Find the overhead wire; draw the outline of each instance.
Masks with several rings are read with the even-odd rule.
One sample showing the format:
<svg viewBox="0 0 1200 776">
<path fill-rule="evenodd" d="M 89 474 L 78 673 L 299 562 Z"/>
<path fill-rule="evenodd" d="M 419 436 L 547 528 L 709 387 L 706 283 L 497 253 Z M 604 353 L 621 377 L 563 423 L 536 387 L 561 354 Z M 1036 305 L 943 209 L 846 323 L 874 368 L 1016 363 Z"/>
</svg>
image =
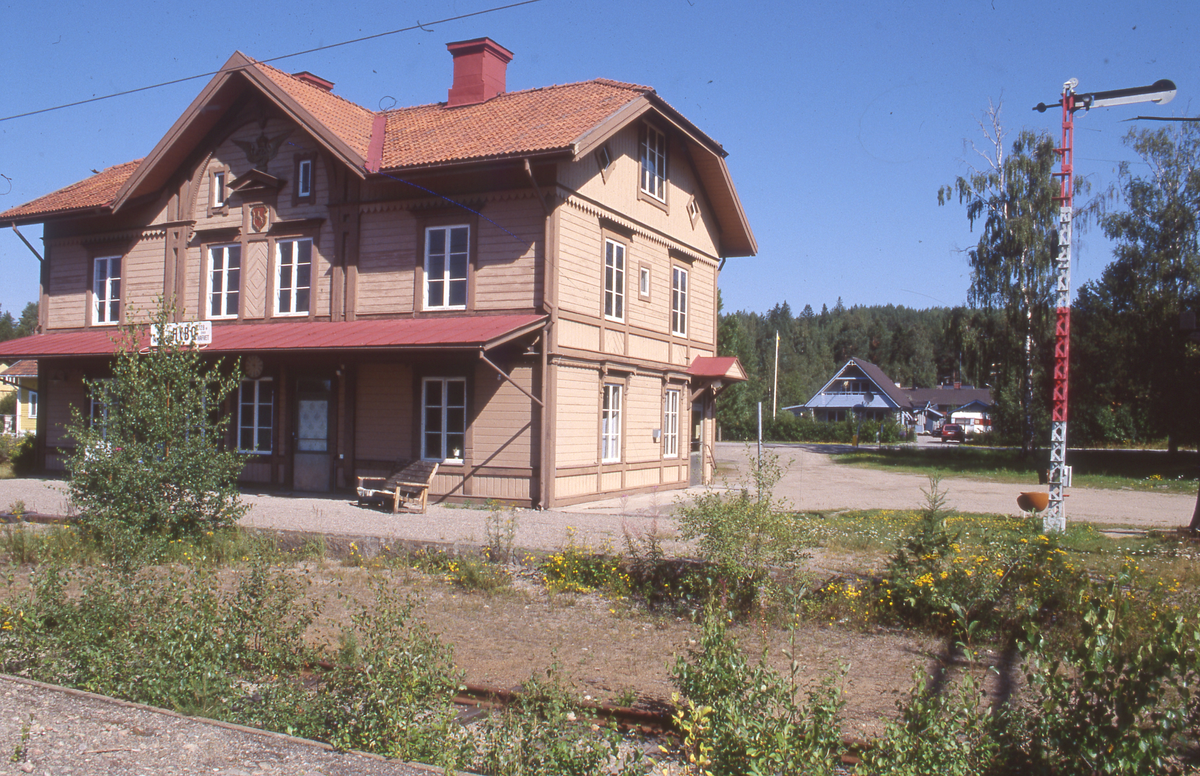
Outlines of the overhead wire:
<svg viewBox="0 0 1200 776">
<path fill-rule="evenodd" d="M 418 21 L 415 25 L 312 48 L 301 51 L 258 60 L 257 63 L 269 63 L 406 32 L 470 18 L 540 2 L 542 0 L 520 0 L 512 3 L 423 23 Z M 199 79 L 211 77 L 224 72 L 231 72 L 244 68 L 240 66 L 235 68 L 217 70 L 170 80 L 100 96 L 12 115 L 0 118 L 1 122 L 42 114 L 160 88 Z"/>
</svg>

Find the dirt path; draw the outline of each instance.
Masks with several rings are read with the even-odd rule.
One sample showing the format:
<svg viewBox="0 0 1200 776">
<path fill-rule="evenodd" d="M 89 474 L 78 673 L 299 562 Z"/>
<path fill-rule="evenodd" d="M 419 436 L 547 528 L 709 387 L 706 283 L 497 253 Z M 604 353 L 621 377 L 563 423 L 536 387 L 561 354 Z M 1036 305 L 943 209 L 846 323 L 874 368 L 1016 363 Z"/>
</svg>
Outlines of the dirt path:
<svg viewBox="0 0 1200 776">
<path fill-rule="evenodd" d="M 838 465 L 830 455 L 848 449 L 840 446 L 770 444 L 763 447 L 779 454 L 783 462 L 792 462 L 776 490 L 776 495 L 785 498 L 798 509 L 809 511 L 888 508 L 895 509 L 917 508 L 925 502 L 921 491 L 929 485 L 925 476 Z M 1195 496 L 1187 495 L 1074 487 L 1067 489 L 1067 519 L 1144 528 L 1167 528 L 1187 526 L 1196 502 Z M 950 505 L 962 512 L 1017 514 L 1016 497 L 1020 491 L 1039 489 L 1035 484 L 996 483 L 962 477 L 948 477 L 942 480 Z M 744 444 L 722 443 L 717 446 L 717 459 L 737 472 L 730 482 L 740 481 L 742 472 L 746 470 L 746 448 Z"/>
</svg>

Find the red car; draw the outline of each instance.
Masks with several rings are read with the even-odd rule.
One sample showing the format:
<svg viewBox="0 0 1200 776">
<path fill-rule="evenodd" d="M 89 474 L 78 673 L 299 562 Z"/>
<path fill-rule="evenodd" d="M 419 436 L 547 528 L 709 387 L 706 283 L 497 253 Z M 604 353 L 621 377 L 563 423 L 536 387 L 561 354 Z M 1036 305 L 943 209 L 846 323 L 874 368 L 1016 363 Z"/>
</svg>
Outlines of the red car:
<svg viewBox="0 0 1200 776">
<path fill-rule="evenodd" d="M 941 442 L 953 441 L 965 442 L 965 431 L 961 425 L 957 424 L 944 424 L 941 430 Z"/>
</svg>

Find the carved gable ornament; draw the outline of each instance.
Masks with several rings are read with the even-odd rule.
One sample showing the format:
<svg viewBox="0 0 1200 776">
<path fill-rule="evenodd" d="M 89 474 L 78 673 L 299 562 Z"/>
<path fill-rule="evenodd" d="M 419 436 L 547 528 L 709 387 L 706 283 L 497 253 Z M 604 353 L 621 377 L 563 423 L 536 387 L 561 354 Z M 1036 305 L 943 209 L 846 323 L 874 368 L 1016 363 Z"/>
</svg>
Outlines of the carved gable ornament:
<svg viewBox="0 0 1200 776">
<path fill-rule="evenodd" d="M 258 170 L 266 172 L 269 162 L 276 157 L 283 143 L 293 130 L 290 129 L 272 138 L 263 133 L 259 137 L 252 141 L 233 140 L 232 142 L 244 151 L 247 159 Z"/>
</svg>

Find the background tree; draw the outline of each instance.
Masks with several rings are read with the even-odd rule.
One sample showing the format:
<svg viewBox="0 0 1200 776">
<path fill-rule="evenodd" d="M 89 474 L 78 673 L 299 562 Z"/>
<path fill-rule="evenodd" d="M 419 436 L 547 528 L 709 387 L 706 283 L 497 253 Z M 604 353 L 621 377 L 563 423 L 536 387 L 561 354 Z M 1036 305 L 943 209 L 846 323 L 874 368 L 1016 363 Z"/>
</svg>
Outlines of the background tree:
<svg viewBox="0 0 1200 776">
<path fill-rule="evenodd" d="M 1106 235 L 1115 242 L 1114 258 L 1097 280 L 1085 284 L 1080 293 L 1083 327 L 1075 372 L 1083 376 L 1079 387 L 1089 412 L 1084 417 L 1092 432 L 1108 440 L 1146 440 L 1167 438 L 1171 451 L 1198 438 L 1197 383 L 1200 378 L 1200 354 L 1180 326 L 1180 313 L 1196 309 L 1200 296 L 1200 257 L 1198 253 L 1198 209 L 1200 205 L 1200 130 L 1193 124 L 1180 124 L 1170 129 L 1131 131 L 1124 140 L 1142 162 L 1135 167 L 1127 162 L 1120 164 L 1116 194 L 1125 208 L 1105 214 L 1100 223 Z"/>
<path fill-rule="evenodd" d="M 67 460 L 70 496 L 83 526 L 116 562 L 134 565 L 152 556 L 162 541 L 185 536 L 199 537 L 208 531 L 232 525 L 245 513 L 235 482 L 244 462 L 237 453 L 221 449 L 229 419 L 222 404 L 238 385 L 236 365 L 233 374 L 221 374 L 221 364 L 204 364 L 197 349 L 165 337 L 159 347 L 142 349 L 149 339 L 149 326 L 123 326 L 110 378 L 84 381 L 94 409 L 89 418 L 74 408 L 68 432 L 76 442 L 76 450 Z M 169 307 L 162 305 L 151 326 L 161 327 L 171 320 Z"/>
<path fill-rule="evenodd" d="M 1023 130 L 1006 153 L 999 104 L 989 106 L 980 125 L 988 144 L 986 151 L 975 150 L 985 164 L 937 191 L 940 206 L 955 198 L 965 206 L 970 227 L 981 224 L 980 240 L 968 253 L 972 276 L 968 299 L 971 307 L 1004 311 L 1004 325 L 998 333 L 997 409 L 1003 420 L 1007 404 L 1018 403 L 1022 453 L 1028 454 L 1033 449 L 1038 415 L 1047 395 L 1039 359 L 1051 340 L 1052 324 L 1049 312 L 1053 309 L 1054 259 L 1058 206 L 1053 199 L 1059 189 L 1052 174 L 1056 158 L 1051 137 Z"/>
</svg>

